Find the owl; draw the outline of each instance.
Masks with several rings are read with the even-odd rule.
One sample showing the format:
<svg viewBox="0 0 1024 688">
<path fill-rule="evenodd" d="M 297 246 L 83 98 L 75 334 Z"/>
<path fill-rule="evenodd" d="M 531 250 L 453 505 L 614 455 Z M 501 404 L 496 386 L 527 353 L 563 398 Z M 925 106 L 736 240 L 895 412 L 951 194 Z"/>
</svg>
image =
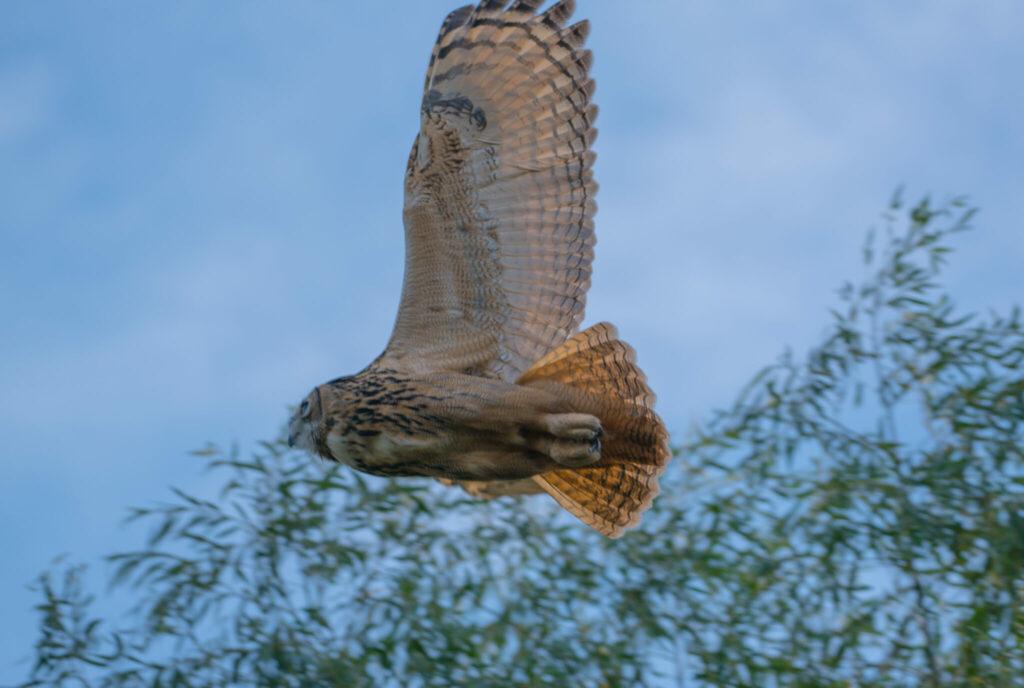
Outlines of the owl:
<svg viewBox="0 0 1024 688">
<path fill-rule="evenodd" d="M 584 523 L 611 538 L 637 523 L 658 492 L 658 479 L 671 456 L 665 426 L 653 409 L 654 397 L 630 347 L 609 323 L 600 323 L 580 331 L 594 252 L 595 183 L 593 175 L 596 106 L 592 103 L 591 52 L 585 48 L 589 22 L 570 23 L 574 0 L 560 0 L 541 13 L 542 0 L 486 0 L 454 11 L 444 20 L 429 60 L 420 113 L 420 127 L 409 156 L 405 178 L 404 222 L 406 247 L 403 291 L 394 329 L 384 352 L 361 372 L 320 384 L 301 402 L 289 424 L 289 444 L 370 474 L 382 476 L 429 476 L 481 496 L 545 493 Z"/>
</svg>

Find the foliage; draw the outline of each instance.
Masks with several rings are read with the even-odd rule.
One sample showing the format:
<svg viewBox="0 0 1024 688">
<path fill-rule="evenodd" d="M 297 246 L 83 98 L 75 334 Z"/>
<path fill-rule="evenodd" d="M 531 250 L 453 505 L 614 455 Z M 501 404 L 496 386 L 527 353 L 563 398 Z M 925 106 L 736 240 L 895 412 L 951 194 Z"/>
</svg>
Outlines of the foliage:
<svg viewBox="0 0 1024 688">
<path fill-rule="evenodd" d="M 210 449 L 208 461 L 226 480 L 220 497 L 208 502 L 177 491 L 171 503 L 133 512 L 153 532 L 145 549 L 111 556 L 118 584 L 130 586 L 138 605 L 126 628 L 94 617 L 75 566 L 40 577 L 42 620 L 30 685 L 163 686 L 446 686 L 453 685 L 1024 686 L 1024 330 L 1018 310 L 1007 316 L 962 316 L 937 282 L 953 235 L 967 228 L 973 212 L 956 200 L 936 210 L 926 201 L 907 209 L 897 197 L 864 252 L 869 274 L 860 285 L 846 285 L 821 343 L 803 357 L 787 355 L 758 374 L 729 409 L 717 413 L 687 441 L 663 482 L 663 493 L 639 529 L 616 541 L 604 540 L 562 515 L 543 498 L 480 503 L 428 482 L 374 479 L 312 461 L 274 441 L 249 458 Z"/>
</svg>

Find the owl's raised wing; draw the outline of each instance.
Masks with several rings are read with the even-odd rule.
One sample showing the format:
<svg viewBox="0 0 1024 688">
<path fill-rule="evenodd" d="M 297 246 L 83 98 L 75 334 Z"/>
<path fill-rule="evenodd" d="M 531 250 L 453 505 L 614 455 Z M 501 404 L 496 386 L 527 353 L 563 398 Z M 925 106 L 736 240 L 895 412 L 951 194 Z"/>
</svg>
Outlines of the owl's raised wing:
<svg viewBox="0 0 1024 688">
<path fill-rule="evenodd" d="M 588 33 L 587 21 L 565 26 L 574 9 L 574 0 L 561 0 L 542 13 L 536 11 L 542 0 L 488 0 L 452 12 L 444 22 L 430 60 L 421 111 L 421 128 L 410 155 L 405 184 L 406 265 L 402 298 L 392 337 L 380 363 L 409 371 L 459 371 L 511 380 L 577 330 L 583 315 L 593 256 L 596 183 L 592 177 L 595 106 L 589 102 L 595 85 L 588 75 L 592 54 L 582 47 Z"/>
</svg>

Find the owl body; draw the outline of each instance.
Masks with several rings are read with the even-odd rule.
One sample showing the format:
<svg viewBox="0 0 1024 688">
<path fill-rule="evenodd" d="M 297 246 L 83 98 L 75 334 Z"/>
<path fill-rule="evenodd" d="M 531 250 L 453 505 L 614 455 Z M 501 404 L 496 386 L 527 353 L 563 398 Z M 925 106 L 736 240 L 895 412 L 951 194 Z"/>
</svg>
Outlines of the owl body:
<svg viewBox="0 0 1024 688">
<path fill-rule="evenodd" d="M 597 185 L 593 177 L 596 107 L 591 101 L 594 90 L 586 20 L 570 24 L 574 0 L 558 0 L 542 11 L 543 0 L 483 0 L 451 12 L 443 23 L 429 61 L 420 107 L 420 125 L 406 164 L 404 218 L 406 245 L 404 284 L 395 325 L 385 351 L 364 372 L 320 385 L 302 402 L 289 427 L 289 443 L 359 470 L 383 476 L 430 476 L 483 496 L 545 492 L 586 524 L 613 538 L 637 523 L 658 492 L 658 478 L 671 457 L 664 425 L 653 409 L 654 397 L 629 345 L 620 340 L 614 327 L 603 322 L 580 331 L 592 269 Z"/>
<path fill-rule="evenodd" d="M 325 418 L 316 431 L 303 438 L 301 422 L 295 425 L 292 443 L 310 449 L 362 472 L 384 476 L 423 476 L 461 480 L 514 480 L 527 478 L 560 466 L 543 448 L 556 439 L 549 427 L 552 418 L 572 413 L 570 388 L 540 389 L 477 376 L 453 373 L 409 374 L 373 365 L 355 376 L 343 377 L 320 386 L 310 396 L 309 414 Z M 578 432 L 578 453 L 595 452 L 596 417 L 591 423 L 591 431 Z"/>
</svg>

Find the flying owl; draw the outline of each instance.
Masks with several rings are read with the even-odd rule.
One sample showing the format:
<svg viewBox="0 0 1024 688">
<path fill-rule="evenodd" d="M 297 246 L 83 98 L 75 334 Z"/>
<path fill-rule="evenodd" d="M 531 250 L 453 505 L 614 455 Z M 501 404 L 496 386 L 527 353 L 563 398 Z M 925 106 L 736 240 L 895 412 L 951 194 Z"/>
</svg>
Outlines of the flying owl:
<svg viewBox="0 0 1024 688">
<path fill-rule="evenodd" d="M 658 491 L 658 479 L 671 456 L 665 427 L 653 409 L 654 397 L 631 349 L 606 322 L 578 331 L 591 278 L 596 185 L 593 175 L 596 106 L 592 104 L 591 52 L 583 47 L 589 31 L 588 21 L 569 24 L 574 0 L 562 0 L 539 13 L 540 0 L 486 0 L 454 11 L 445 19 L 430 57 L 420 110 L 420 128 L 412 147 L 405 178 L 404 220 L 406 244 L 404 286 L 394 329 L 385 351 L 362 372 L 320 384 L 301 402 L 289 425 L 289 444 L 376 476 L 432 476 L 481 496 L 546 492 L 582 522 L 612 538 L 639 521 Z"/>
</svg>

